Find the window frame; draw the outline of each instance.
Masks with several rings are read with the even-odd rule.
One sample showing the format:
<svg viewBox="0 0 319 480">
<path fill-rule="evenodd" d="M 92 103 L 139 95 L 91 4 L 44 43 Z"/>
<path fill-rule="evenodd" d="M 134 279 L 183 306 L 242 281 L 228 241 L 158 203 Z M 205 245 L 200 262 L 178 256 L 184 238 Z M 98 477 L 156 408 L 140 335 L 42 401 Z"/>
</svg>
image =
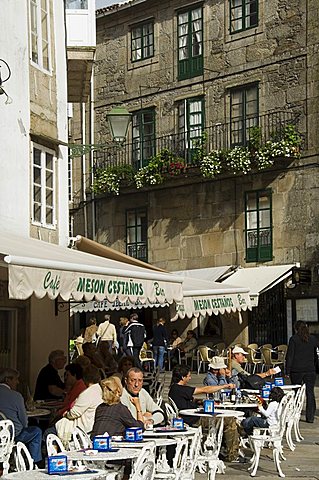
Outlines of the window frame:
<svg viewBox="0 0 319 480">
<path fill-rule="evenodd" d="M 191 163 L 193 155 L 194 149 L 196 148 L 196 144 L 194 147 L 192 142 L 201 138 L 205 128 L 205 96 L 197 96 L 184 99 L 178 102 L 177 107 L 178 123 L 177 121 L 178 129 L 178 136 L 182 144 L 181 147 L 185 153 L 185 157 L 188 163 Z M 201 108 L 200 112 L 201 118 L 201 123 L 195 125 L 200 125 L 199 134 L 192 136 L 192 131 L 197 131 L 192 129 L 191 117 L 192 113 L 190 112 L 191 108 L 191 104 L 196 102 L 201 102 Z M 181 119 L 184 115 L 183 130 L 182 128 Z M 184 113 L 181 113 L 181 107 L 185 108 L 184 109 Z"/>
<path fill-rule="evenodd" d="M 148 262 L 148 222 L 147 207 L 139 207 L 137 208 L 126 209 L 125 215 L 126 221 L 125 229 L 126 237 L 126 254 L 133 258 L 146 262 Z M 134 247 L 137 254 L 140 247 L 144 247 L 145 255 L 143 256 L 132 256 L 130 251 L 130 247 Z M 133 213 L 135 217 L 134 225 L 130 226 L 128 224 L 128 215 Z M 129 233 L 130 229 L 134 229 L 135 242 L 129 242 Z M 142 218 L 144 215 L 145 221 L 146 229 L 143 235 L 143 226 L 142 222 L 138 223 L 138 218 Z M 136 240 L 138 237 L 138 230 L 140 227 L 141 239 L 140 241 Z M 145 236 L 144 240 L 143 236 Z"/>
<path fill-rule="evenodd" d="M 259 190 L 245 191 L 245 238 L 246 258 L 246 262 L 265 262 L 273 260 L 273 235 L 272 212 L 272 189 L 261 189 Z M 261 219 L 260 212 L 269 211 L 269 226 L 260 227 Z M 260 240 L 262 231 L 269 229 L 270 242 L 266 245 L 261 245 Z M 249 246 L 248 238 L 249 232 L 256 232 L 257 241 L 255 246 Z M 256 227 L 249 226 L 248 214 L 256 211 Z M 255 194 L 256 208 L 248 209 L 248 196 L 253 194 Z M 260 198 L 266 196 L 269 198 L 269 208 L 260 208 L 259 204 Z"/>
<path fill-rule="evenodd" d="M 31 197 L 32 201 L 31 218 L 33 224 L 45 227 L 51 229 L 56 229 L 57 222 L 56 217 L 56 155 L 55 151 L 37 143 L 32 143 L 32 186 Z M 35 150 L 40 151 L 40 166 L 35 163 Z M 47 155 L 52 155 L 52 168 L 47 168 Z M 47 222 L 47 209 L 52 210 L 52 223 Z M 51 172 L 52 178 L 52 186 L 48 186 L 47 177 L 47 172 Z M 35 207 L 36 205 L 40 206 L 40 220 L 37 219 L 35 213 Z M 35 175 L 35 169 L 39 169 L 40 173 L 40 183 L 36 182 Z M 47 202 L 47 193 L 48 191 L 52 193 L 52 205 Z M 36 200 L 35 188 L 40 188 L 40 201 Z"/>
<path fill-rule="evenodd" d="M 30 60 L 32 65 L 50 74 L 52 70 L 51 51 L 51 38 L 50 21 L 51 17 L 50 10 L 50 0 L 44 0 L 46 5 L 46 26 L 47 34 L 45 40 L 42 27 L 42 4 L 41 0 L 29 0 L 30 18 Z M 43 49 L 44 41 L 47 48 L 47 65 L 44 65 L 44 47 Z M 35 37 L 36 51 L 35 53 L 33 46 L 33 40 Z M 33 12 L 35 12 L 35 19 L 34 17 L 35 24 L 33 29 Z M 36 54 L 38 58 L 34 60 L 34 54 Z"/>
<path fill-rule="evenodd" d="M 156 154 L 156 111 L 154 106 L 149 108 L 144 108 L 135 112 L 133 112 L 132 117 L 132 165 L 137 170 L 147 165 L 150 158 Z M 145 125 L 152 125 L 152 132 L 146 134 L 145 129 Z M 151 115 L 153 121 L 149 122 L 145 121 L 146 115 Z M 139 136 L 135 135 L 134 130 L 135 128 L 139 130 Z M 138 123 L 135 123 L 135 119 L 137 119 Z M 151 153 L 146 153 L 148 149 Z M 149 145 L 146 143 L 149 142 Z"/>
<path fill-rule="evenodd" d="M 178 72 L 178 80 L 182 80 L 192 78 L 203 74 L 204 68 L 204 10 L 202 5 L 197 5 L 190 8 L 184 9 L 177 12 L 177 50 Z M 201 32 L 201 38 L 199 43 L 198 41 L 198 48 L 200 48 L 200 54 L 197 55 L 193 53 L 194 46 L 193 25 L 198 19 L 192 19 L 192 13 L 200 8 L 200 20 L 201 28 L 195 33 Z M 187 34 L 182 34 L 180 31 L 180 25 L 187 25 Z M 183 23 L 180 23 L 180 16 L 187 14 L 188 16 L 187 22 Z M 181 51 L 186 48 L 187 58 L 181 58 Z M 182 37 L 186 37 L 186 44 L 182 45 L 180 41 Z"/>
<path fill-rule="evenodd" d="M 252 83 L 231 88 L 230 92 L 230 144 L 231 148 L 238 146 L 246 146 L 249 140 L 249 135 L 247 135 L 249 128 L 254 127 L 259 125 L 259 83 L 257 82 Z M 255 89 L 256 95 L 256 110 L 254 114 L 255 115 L 247 114 L 248 106 L 247 95 L 250 89 Z M 242 101 L 237 105 L 241 105 L 242 113 L 240 116 L 234 117 L 233 114 L 233 107 L 235 104 L 233 100 L 233 97 L 236 92 L 240 93 L 242 97 Z M 241 132 L 242 132 L 238 141 L 233 141 L 233 136 L 234 132 Z M 235 128 L 233 126 L 235 122 L 242 124 L 242 128 L 233 129 Z"/>
<path fill-rule="evenodd" d="M 241 0 L 241 6 L 233 6 L 232 4 L 235 0 L 229 0 L 229 30 L 230 34 L 234 34 L 239 32 L 246 31 L 258 27 L 259 21 L 259 0 Z M 232 29 L 232 25 L 233 22 L 232 17 L 232 11 L 238 8 L 241 8 L 241 16 L 233 20 L 237 20 L 241 19 L 241 28 Z M 256 11 L 246 16 L 246 9 L 248 5 L 255 5 L 255 9 Z M 247 27 L 247 23 L 246 19 L 251 17 L 255 13 L 256 17 L 255 23 L 250 24 Z"/>
<path fill-rule="evenodd" d="M 154 20 L 150 20 L 148 21 L 144 21 L 134 25 L 131 28 L 130 34 L 131 42 L 131 62 L 134 63 L 142 61 L 154 57 L 155 53 L 154 25 Z M 139 37 L 133 38 L 133 32 L 138 29 L 141 29 L 141 34 Z M 133 48 L 133 42 L 139 39 L 141 43 L 139 48 Z M 134 58 L 133 52 L 138 52 L 136 51 L 141 50 L 141 58 Z M 144 34 L 144 28 L 151 26 L 151 33 Z M 150 53 L 145 55 L 144 51 L 146 48 L 151 49 Z M 150 37 L 152 41 L 147 43 L 144 41 Z"/>
</svg>

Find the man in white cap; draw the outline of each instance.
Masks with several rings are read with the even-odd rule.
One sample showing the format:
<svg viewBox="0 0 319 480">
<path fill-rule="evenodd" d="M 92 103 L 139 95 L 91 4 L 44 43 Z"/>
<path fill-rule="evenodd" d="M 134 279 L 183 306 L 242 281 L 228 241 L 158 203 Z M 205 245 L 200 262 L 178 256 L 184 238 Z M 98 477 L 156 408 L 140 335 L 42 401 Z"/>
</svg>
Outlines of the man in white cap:
<svg viewBox="0 0 319 480">
<path fill-rule="evenodd" d="M 225 385 L 231 383 L 230 380 L 231 373 L 222 357 L 214 356 L 211 360 L 208 366 L 208 372 L 205 378 L 203 383 L 208 386 L 215 385 Z"/>
<path fill-rule="evenodd" d="M 252 376 L 251 374 L 245 370 L 241 365 L 247 362 L 245 357 L 248 353 L 243 348 L 239 346 L 235 346 L 232 351 L 231 368 L 232 368 L 231 373 L 231 381 L 236 384 L 237 387 L 240 387 L 240 383 L 239 376 L 246 377 Z M 255 374 L 262 378 L 266 378 L 267 377 L 275 374 L 277 370 L 271 369 L 267 370 L 269 371 Z"/>
</svg>

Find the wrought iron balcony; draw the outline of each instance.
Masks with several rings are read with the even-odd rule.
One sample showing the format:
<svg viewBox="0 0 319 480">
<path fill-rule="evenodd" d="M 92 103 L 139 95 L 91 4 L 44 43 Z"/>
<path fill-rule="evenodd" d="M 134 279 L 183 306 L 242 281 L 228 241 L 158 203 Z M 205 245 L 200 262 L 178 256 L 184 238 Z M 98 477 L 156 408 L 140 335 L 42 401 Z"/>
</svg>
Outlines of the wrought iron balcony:
<svg viewBox="0 0 319 480">
<path fill-rule="evenodd" d="M 239 145 L 244 146 L 249 145 L 258 128 L 259 141 L 263 144 L 269 140 L 280 140 L 286 127 L 292 124 L 298 130 L 298 124 L 300 116 L 292 112 L 278 111 L 256 117 L 247 118 L 243 120 L 236 120 L 226 123 L 217 123 L 202 130 L 192 130 L 186 133 L 170 134 L 163 136 L 141 139 L 120 146 L 108 146 L 102 151 L 98 150 L 94 152 L 94 169 L 102 169 L 115 166 L 131 165 L 137 170 L 146 165 L 151 157 L 165 148 L 177 156 L 183 159 L 188 166 L 196 166 L 194 151 L 200 148 L 203 154 L 215 150 L 227 150 Z"/>
</svg>

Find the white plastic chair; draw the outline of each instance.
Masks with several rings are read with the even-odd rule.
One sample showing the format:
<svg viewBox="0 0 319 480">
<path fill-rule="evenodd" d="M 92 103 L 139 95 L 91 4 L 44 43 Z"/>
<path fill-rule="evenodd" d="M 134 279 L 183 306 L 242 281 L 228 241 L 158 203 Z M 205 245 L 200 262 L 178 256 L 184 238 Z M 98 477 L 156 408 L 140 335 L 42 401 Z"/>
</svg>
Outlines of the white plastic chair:
<svg viewBox="0 0 319 480">
<path fill-rule="evenodd" d="M 82 430 L 81 428 L 77 427 L 76 426 L 72 433 L 72 442 L 76 450 L 90 448 L 92 447 L 92 442 L 90 438 L 87 433 Z"/>
<path fill-rule="evenodd" d="M 255 428 L 252 435 L 249 436 L 249 442 L 254 455 L 251 460 L 252 464 L 248 469 L 251 473 L 249 474 L 253 477 L 255 476 L 258 468 L 261 450 L 266 446 L 273 449 L 273 458 L 279 477 L 285 477 L 280 465 L 281 460 L 286 460 L 283 454 L 283 449 L 282 442 L 286 427 L 288 413 L 289 415 L 290 407 L 289 402 L 294 402 L 294 397 L 293 392 L 288 392 L 282 399 L 278 408 L 278 417 L 279 421 L 277 425 L 267 428 Z"/>
<path fill-rule="evenodd" d="M 196 463 L 199 468 L 207 468 L 208 472 L 208 476 L 209 480 L 214 480 L 217 472 L 224 474 L 226 467 L 223 461 L 219 459 L 219 455 L 221 447 L 223 434 L 224 424 L 224 419 L 225 418 L 221 417 L 216 419 L 216 423 L 211 421 L 207 438 L 204 444 L 204 452 L 197 456 Z"/>
<path fill-rule="evenodd" d="M 149 460 L 147 461 L 142 463 L 137 470 L 132 473 L 129 478 L 129 480 L 154 480 L 155 462 L 154 460 Z"/>
<path fill-rule="evenodd" d="M 15 434 L 14 425 L 12 421 L 7 419 L 8 420 L 0 420 L 0 461 L 3 465 L 3 471 L 4 475 L 8 473 L 9 469 L 9 461 L 12 451 L 14 444 L 14 438 Z"/>
<path fill-rule="evenodd" d="M 198 469 L 200 473 L 204 473 L 205 469 L 203 465 L 198 462 L 197 459 L 200 458 L 201 453 L 202 433 L 202 426 L 196 428 L 193 437 L 188 437 L 190 440 L 189 449 L 187 458 L 185 471 L 183 474 L 183 480 L 195 480 L 195 475 L 196 469 Z"/>
<path fill-rule="evenodd" d="M 52 433 L 47 435 L 46 442 L 47 452 L 48 456 L 56 455 L 61 452 L 65 452 L 66 450 L 60 438 L 56 435 Z"/>
<path fill-rule="evenodd" d="M 186 467 L 188 448 L 188 438 L 178 439 L 175 455 L 173 461 L 173 467 L 166 471 L 156 471 L 154 477 L 155 479 L 172 480 L 182 480 L 184 477 Z"/>
<path fill-rule="evenodd" d="M 198 370 L 197 372 L 199 375 L 202 364 L 204 367 L 204 371 L 205 369 L 205 365 L 206 363 L 209 364 L 214 353 L 212 349 L 210 347 L 206 346 L 199 346 L 198 349 L 197 353 L 198 357 L 197 364 L 198 362 Z"/>
<path fill-rule="evenodd" d="M 16 470 L 19 472 L 30 470 L 34 470 L 34 462 L 29 451 L 24 443 L 18 441 L 14 448 L 14 458 Z"/>
<path fill-rule="evenodd" d="M 172 398 L 170 397 L 168 397 L 168 402 L 174 410 L 175 411 L 175 415 L 178 416 L 179 414 L 179 410 L 176 404 Z"/>
<path fill-rule="evenodd" d="M 306 385 L 304 384 L 297 392 L 294 399 L 293 406 L 292 410 L 288 416 L 286 436 L 287 443 L 291 451 L 295 450 L 296 445 L 294 443 L 292 437 L 292 431 L 294 431 L 296 441 L 299 442 L 304 439 L 300 433 L 299 424 L 302 410 L 305 399 L 306 391 Z"/>
</svg>

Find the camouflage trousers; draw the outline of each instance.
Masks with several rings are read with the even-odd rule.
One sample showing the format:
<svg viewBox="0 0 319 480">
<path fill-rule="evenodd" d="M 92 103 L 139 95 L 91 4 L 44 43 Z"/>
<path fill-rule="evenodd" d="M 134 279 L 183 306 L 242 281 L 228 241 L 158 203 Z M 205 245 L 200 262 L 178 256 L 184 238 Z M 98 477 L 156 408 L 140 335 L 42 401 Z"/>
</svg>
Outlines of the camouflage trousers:
<svg viewBox="0 0 319 480">
<path fill-rule="evenodd" d="M 238 456 L 239 448 L 239 436 L 236 419 L 237 418 L 231 417 L 224 418 L 223 441 L 222 441 L 225 451 L 225 461 L 231 461 L 235 460 Z"/>
</svg>

